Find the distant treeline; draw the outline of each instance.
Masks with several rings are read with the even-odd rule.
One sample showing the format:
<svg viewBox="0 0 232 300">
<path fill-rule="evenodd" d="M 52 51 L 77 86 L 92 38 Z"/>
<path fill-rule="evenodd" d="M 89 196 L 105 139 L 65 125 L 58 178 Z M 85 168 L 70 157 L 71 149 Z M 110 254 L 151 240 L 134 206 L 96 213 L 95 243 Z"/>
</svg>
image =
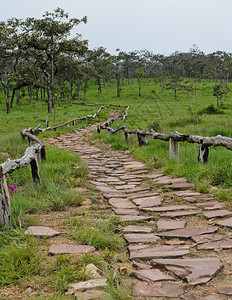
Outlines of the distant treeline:
<svg viewBox="0 0 232 300">
<path fill-rule="evenodd" d="M 41 19 L 29 18 L 21 20 L 15 18 L 0 22 L 0 76 L 2 89 L 5 96 L 7 113 L 9 113 L 16 95 L 18 104 L 20 101 L 20 89 L 27 87 L 29 95 L 35 94 L 36 98 L 47 98 L 49 113 L 54 105 L 54 99 L 66 96 L 70 100 L 73 96 L 73 86 L 76 86 L 76 97 L 79 97 L 80 87 L 85 94 L 88 88 L 88 82 L 94 79 L 99 93 L 102 93 L 102 84 L 114 80 L 116 86 L 117 96 L 120 97 L 121 84 L 124 79 L 129 82 L 131 78 L 137 77 L 139 86 L 142 78 L 151 78 L 169 84 L 170 88 L 178 87 L 183 80 L 191 78 L 199 80 L 204 79 L 212 80 L 217 84 L 227 86 L 232 77 L 232 54 L 221 51 L 206 54 L 198 49 L 195 45 L 187 52 L 176 52 L 170 55 L 155 54 L 147 50 L 127 52 L 117 49 L 117 55 L 110 55 L 103 46 L 92 50 L 88 49 L 88 40 L 83 40 L 78 33 L 73 39 L 70 32 L 79 24 L 87 22 L 87 16 L 81 19 L 71 18 L 61 8 L 57 8 L 53 13 L 46 12 Z M 216 89 L 223 90 L 218 85 Z"/>
</svg>

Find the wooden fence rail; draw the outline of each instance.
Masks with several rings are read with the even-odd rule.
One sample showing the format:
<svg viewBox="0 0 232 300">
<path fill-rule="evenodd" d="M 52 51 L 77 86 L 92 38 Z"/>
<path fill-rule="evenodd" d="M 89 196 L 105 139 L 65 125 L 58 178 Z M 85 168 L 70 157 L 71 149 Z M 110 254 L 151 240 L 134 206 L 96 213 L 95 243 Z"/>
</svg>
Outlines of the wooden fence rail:
<svg viewBox="0 0 232 300">
<path fill-rule="evenodd" d="M 4 227 L 6 228 L 10 227 L 11 217 L 11 209 L 9 192 L 5 175 L 8 173 L 11 173 L 20 168 L 22 168 L 30 164 L 31 166 L 32 178 L 35 183 L 40 182 L 39 162 L 46 159 L 45 145 L 35 136 L 41 132 L 49 130 L 56 130 L 61 127 L 65 126 L 69 126 L 70 123 L 74 123 L 72 124 L 75 125 L 75 121 L 79 120 L 83 121 L 89 118 L 95 118 L 105 106 L 101 105 L 97 111 L 92 115 L 87 115 L 84 117 L 79 117 L 71 120 L 59 125 L 53 127 L 49 127 L 48 116 L 46 119 L 46 128 L 42 129 L 40 123 L 35 129 L 30 128 L 22 130 L 20 135 L 24 138 L 27 137 L 30 146 L 26 149 L 24 154 L 21 158 L 13 160 L 7 159 L 4 163 L 0 164 L 0 229 Z M 95 106 L 92 103 L 88 105 Z"/>
<path fill-rule="evenodd" d="M 201 163 L 205 163 L 208 161 L 209 147 L 213 146 L 215 147 L 222 146 L 231 151 L 232 151 L 232 138 L 227 137 L 219 135 L 212 137 L 206 137 L 186 134 L 182 134 L 176 131 L 172 133 L 168 134 L 159 133 L 153 130 L 147 131 L 136 129 L 128 129 L 127 125 L 119 127 L 116 129 L 110 128 L 109 126 L 113 122 L 106 122 L 96 130 L 100 133 L 101 130 L 107 130 L 107 135 L 108 137 L 118 132 L 123 131 L 125 136 L 126 142 L 130 144 L 130 134 L 137 134 L 138 142 L 139 146 L 147 146 L 148 144 L 147 137 L 149 136 L 155 139 L 161 140 L 169 142 L 169 159 L 179 158 L 179 142 L 184 141 L 190 143 L 195 143 L 199 144 L 199 148 L 198 161 Z M 119 118 L 119 119 L 113 121 L 121 120 L 123 118 Z"/>
</svg>

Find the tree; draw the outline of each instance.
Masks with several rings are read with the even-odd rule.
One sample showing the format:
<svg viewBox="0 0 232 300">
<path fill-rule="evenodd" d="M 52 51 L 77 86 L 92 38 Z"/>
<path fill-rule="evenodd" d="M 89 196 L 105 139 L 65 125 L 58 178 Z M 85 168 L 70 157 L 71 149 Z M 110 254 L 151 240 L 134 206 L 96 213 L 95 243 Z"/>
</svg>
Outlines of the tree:
<svg viewBox="0 0 232 300">
<path fill-rule="evenodd" d="M 62 8 L 58 8 L 52 13 L 46 12 L 41 19 L 27 18 L 24 23 L 28 33 L 28 46 L 36 50 L 40 56 L 40 67 L 46 79 L 47 83 L 48 105 L 48 112 L 51 113 L 51 95 L 52 93 L 52 101 L 55 92 L 55 75 L 58 73 L 57 64 L 58 55 L 74 53 L 77 55 L 83 55 L 87 50 L 87 40 L 82 41 L 80 35 L 78 34 L 73 38 L 69 38 L 73 27 L 81 23 L 87 23 L 87 17 L 83 17 L 82 19 L 73 18 L 69 19 L 68 15 Z M 54 106 L 54 100 L 52 102 L 52 106 Z"/>
<path fill-rule="evenodd" d="M 145 72 L 143 68 L 137 68 L 134 73 L 134 74 L 138 81 L 139 89 L 139 96 L 141 96 L 141 82 L 142 78 L 146 77 L 145 76 Z"/>
</svg>

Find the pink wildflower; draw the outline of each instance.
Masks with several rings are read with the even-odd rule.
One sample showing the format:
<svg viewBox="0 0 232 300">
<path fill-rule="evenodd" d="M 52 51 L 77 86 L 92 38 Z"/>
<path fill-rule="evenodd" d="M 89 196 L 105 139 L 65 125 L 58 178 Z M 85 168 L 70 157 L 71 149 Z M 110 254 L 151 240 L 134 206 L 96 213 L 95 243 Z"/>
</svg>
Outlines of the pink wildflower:
<svg viewBox="0 0 232 300">
<path fill-rule="evenodd" d="M 16 185 L 9 185 L 9 189 L 10 189 L 13 196 L 14 192 L 14 191 L 16 187 Z"/>
</svg>

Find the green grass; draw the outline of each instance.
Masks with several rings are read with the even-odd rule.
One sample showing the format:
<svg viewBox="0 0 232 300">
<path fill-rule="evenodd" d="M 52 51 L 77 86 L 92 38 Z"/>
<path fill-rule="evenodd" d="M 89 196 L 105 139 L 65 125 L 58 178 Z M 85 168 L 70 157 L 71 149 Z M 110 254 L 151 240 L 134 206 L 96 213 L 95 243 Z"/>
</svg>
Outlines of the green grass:
<svg viewBox="0 0 232 300">
<path fill-rule="evenodd" d="M 94 247 L 99 250 L 104 250 L 109 249 L 107 250 L 113 251 L 120 250 L 124 246 L 124 242 L 122 238 L 118 236 L 115 232 L 118 231 L 118 226 L 119 222 L 118 218 L 114 217 L 109 217 L 105 216 L 105 218 L 101 217 L 97 215 L 90 214 L 89 216 L 82 217 L 72 217 L 68 219 L 67 223 L 70 230 L 70 234 L 78 243 L 82 244 L 86 244 Z"/>
</svg>

